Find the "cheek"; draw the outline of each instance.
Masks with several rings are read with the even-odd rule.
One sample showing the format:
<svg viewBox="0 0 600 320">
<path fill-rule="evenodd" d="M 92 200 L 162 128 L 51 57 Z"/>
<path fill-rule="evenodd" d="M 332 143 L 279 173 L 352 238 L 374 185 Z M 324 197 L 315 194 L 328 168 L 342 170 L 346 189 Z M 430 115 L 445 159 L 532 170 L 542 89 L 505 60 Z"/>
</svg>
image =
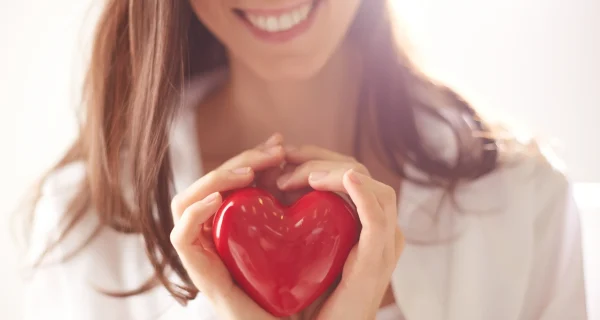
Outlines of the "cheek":
<svg viewBox="0 0 600 320">
<path fill-rule="evenodd" d="M 321 20 L 322 24 L 320 26 L 322 34 L 326 34 L 330 37 L 337 39 L 343 38 L 353 21 L 358 11 L 362 0 L 323 0 L 328 2 L 328 7 L 326 12 L 324 12 L 324 16 Z M 374 0 L 365 0 L 369 2 Z"/>
<path fill-rule="evenodd" d="M 202 23 L 205 26 L 222 42 L 227 46 L 236 35 L 236 31 L 233 25 L 235 16 L 232 14 L 231 7 L 227 6 L 227 1 L 215 0 L 190 0 L 191 7 L 198 18 Z"/>
</svg>

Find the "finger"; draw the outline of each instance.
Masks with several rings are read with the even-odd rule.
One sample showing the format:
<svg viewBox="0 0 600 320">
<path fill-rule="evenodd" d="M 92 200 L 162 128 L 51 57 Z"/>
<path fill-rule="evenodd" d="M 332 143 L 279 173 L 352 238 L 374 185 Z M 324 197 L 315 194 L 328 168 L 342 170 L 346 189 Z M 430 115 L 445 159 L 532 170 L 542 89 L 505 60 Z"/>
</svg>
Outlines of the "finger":
<svg viewBox="0 0 600 320">
<path fill-rule="evenodd" d="M 256 146 L 256 149 L 262 150 L 267 148 L 270 147 L 278 145 L 282 145 L 283 141 L 283 135 L 279 133 L 275 133 L 272 135 L 265 141 Z"/>
<path fill-rule="evenodd" d="M 283 159 L 283 147 L 282 149 L 283 137 L 281 133 L 274 133 L 265 141 L 257 145 L 254 149 L 250 149 L 223 163 L 219 168 L 231 168 L 238 167 L 245 162 L 256 171 L 262 170 L 264 168 L 270 166 L 268 165 L 274 161 L 281 163 Z M 262 163 L 264 159 L 267 163 Z"/>
<path fill-rule="evenodd" d="M 395 248 L 395 256 L 396 260 L 399 258 L 405 246 L 405 238 L 403 233 L 398 225 L 396 225 L 395 232 L 395 242 L 394 240 Z"/>
<path fill-rule="evenodd" d="M 392 272 L 396 265 L 398 260 L 400 257 L 404 248 L 404 236 L 400 228 L 397 224 L 393 224 L 392 228 L 389 228 L 394 231 L 389 233 L 389 235 L 380 235 L 384 238 L 386 238 L 383 253 L 381 256 L 381 260 L 382 266 L 387 266 L 387 271 Z"/>
<path fill-rule="evenodd" d="M 359 244 L 359 254 L 363 256 L 362 260 L 370 260 L 365 255 L 374 257 L 376 256 L 387 265 L 395 265 L 395 264 L 403 247 L 397 247 L 396 242 L 403 241 L 402 232 L 398 234 L 399 228 L 397 225 L 397 209 L 395 191 L 390 187 L 365 175 L 350 170 L 345 173 L 342 180 L 345 187 L 352 200 L 355 204 L 359 218 L 363 227 L 360 235 Z M 369 250 L 360 250 L 360 246 Z M 403 246 L 403 242 L 399 245 Z"/>
<path fill-rule="evenodd" d="M 312 145 L 306 145 L 301 147 L 287 146 L 285 148 L 285 160 L 290 163 L 299 164 L 312 160 L 326 160 L 333 161 L 352 162 L 356 162 L 354 158 L 323 148 Z"/>
<path fill-rule="evenodd" d="M 344 181 L 344 176 L 350 171 L 343 166 L 341 166 L 327 172 L 310 172 L 308 179 L 309 185 L 316 190 L 340 192 L 348 193 Z M 395 212 L 397 207 L 396 194 L 395 190 L 389 186 L 372 178 L 368 174 L 364 174 L 362 170 L 351 167 L 350 170 L 366 181 L 362 182 L 374 193 L 378 203 L 382 209 L 382 210 Z"/>
<path fill-rule="evenodd" d="M 185 255 L 193 246 L 200 232 L 201 226 L 211 217 L 221 204 L 222 200 L 219 192 L 215 192 L 203 199 L 187 207 L 175 225 L 170 235 L 170 239 L 173 245 L 180 255 Z"/>
<path fill-rule="evenodd" d="M 249 185 L 254 177 L 254 171 L 264 170 L 269 167 L 277 165 L 283 161 L 283 150 L 281 145 L 276 145 L 263 150 L 251 149 L 246 151 L 229 160 L 223 164 L 217 169 L 203 176 L 181 193 L 173 198 L 171 205 L 172 213 L 176 222 L 186 207 L 215 191 L 226 191 L 242 187 Z M 280 138 L 276 136 L 275 141 Z"/>
<path fill-rule="evenodd" d="M 174 224 L 180 219 L 183 213 L 189 206 L 215 192 L 221 192 L 243 187 L 252 182 L 254 175 L 252 168 L 248 167 L 244 167 L 231 170 L 214 170 L 200 178 L 184 191 L 174 197 L 171 203 Z"/>
<path fill-rule="evenodd" d="M 207 245 L 210 240 L 201 236 L 201 230 L 202 226 L 214 213 L 222 203 L 222 199 L 219 193 L 215 192 L 204 199 L 189 206 L 182 215 L 180 220 L 175 225 L 171 233 L 170 238 L 172 244 L 194 284 L 207 296 L 217 296 L 223 289 L 233 285 L 227 273 L 227 271 L 220 261 L 218 257 Z"/>
<path fill-rule="evenodd" d="M 288 190 L 301 188 L 309 185 L 309 177 L 318 178 L 319 176 L 323 176 L 333 171 L 337 172 L 339 178 L 342 178 L 343 173 L 351 169 L 364 174 L 369 175 L 368 171 L 364 165 L 356 162 L 344 162 L 320 160 L 311 160 L 300 165 L 293 171 L 285 174 L 278 178 L 277 183 L 278 187 L 283 190 Z"/>
<path fill-rule="evenodd" d="M 255 171 L 265 170 L 266 168 L 280 165 L 284 160 L 284 156 L 283 147 L 280 145 L 276 145 L 267 147 L 261 150 L 257 149 L 249 149 L 223 163 L 218 169 L 232 169 L 244 167 L 250 167 Z"/>
<path fill-rule="evenodd" d="M 386 227 L 387 221 L 384 211 L 375 193 L 377 189 L 381 187 L 379 182 L 366 175 L 356 172 L 352 169 L 348 170 L 341 168 L 337 168 L 328 172 L 310 175 L 309 182 L 312 188 L 316 190 L 338 192 L 348 194 L 356 207 L 359 218 L 363 227 L 363 232 L 372 232 L 376 234 Z"/>
<path fill-rule="evenodd" d="M 361 232 L 361 237 L 376 238 L 380 238 L 388 227 L 389 222 L 379 201 L 374 190 L 378 187 L 378 183 L 370 177 L 351 170 L 347 170 L 342 177 L 342 183 L 344 188 L 352 200 L 356 207 L 357 213 L 363 228 Z"/>
</svg>

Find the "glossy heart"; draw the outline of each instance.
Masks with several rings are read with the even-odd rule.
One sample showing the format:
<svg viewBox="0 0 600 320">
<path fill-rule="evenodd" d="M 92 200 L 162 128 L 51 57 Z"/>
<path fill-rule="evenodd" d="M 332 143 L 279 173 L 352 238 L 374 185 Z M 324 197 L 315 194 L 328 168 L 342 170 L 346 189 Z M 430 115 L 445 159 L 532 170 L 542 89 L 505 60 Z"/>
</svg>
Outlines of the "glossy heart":
<svg viewBox="0 0 600 320">
<path fill-rule="evenodd" d="M 357 241 L 360 231 L 360 223 L 352 207 L 339 196 L 332 192 L 313 191 L 305 195 L 289 207 L 283 207 L 269 192 L 256 188 L 246 188 L 235 192 L 225 198 L 223 204 L 217 212 L 213 224 L 213 238 L 217 251 L 238 285 L 263 308 L 279 318 L 298 313 L 308 306 L 324 292 L 340 274 L 350 251 Z"/>
</svg>

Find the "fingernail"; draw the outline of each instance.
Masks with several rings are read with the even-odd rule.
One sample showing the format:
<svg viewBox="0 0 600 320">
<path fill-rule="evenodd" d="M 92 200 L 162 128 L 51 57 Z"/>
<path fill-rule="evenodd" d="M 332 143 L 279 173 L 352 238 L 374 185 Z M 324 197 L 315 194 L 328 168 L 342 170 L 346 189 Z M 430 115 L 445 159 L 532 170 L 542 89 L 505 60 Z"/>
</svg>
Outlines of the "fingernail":
<svg viewBox="0 0 600 320">
<path fill-rule="evenodd" d="M 250 167 L 241 167 L 243 168 L 238 168 L 231 171 L 235 174 L 242 175 L 244 175 L 250 173 L 251 169 Z"/>
<path fill-rule="evenodd" d="M 298 149 L 294 146 L 290 145 L 287 146 L 284 147 L 286 148 L 284 148 L 286 152 L 292 152 Z"/>
<path fill-rule="evenodd" d="M 268 147 L 274 146 L 278 144 L 279 144 L 280 136 L 279 134 L 274 134 L 265 142 L 265 146 Z"/>
<path fill-rule="evenodd" d="M 276 145 L 278 146 L 273 146 L 267 149 L 265 152 L 269 154 L 274 155 L 279 154 L 281 151 L 282 146 Z"/>
<path fill-rule="evenodd" d="M 313 172 L 309 174 L 309 180 L 313 181 L 317 181 L 322 179 L 327 176 L 328 173 L 326 172 Z"/>
<path fill-rule="evenodd" d="M 358 185 L 362 184 L 362 182 L 361 178 L 358 173 L 353 170 L 350 170 L 348 173 L 348 177 L 350 180 L 352 182 Z"/>
<path fill-rule="evenodd" d="M 287 173 L 282 175 L 276 181 L 278 187 L 281 188 L 285 187 L 285 185 L 289 180 L 291 176 L 291 173 Z"/>
<path fill-rule="evenodd" d="M 211 203 L 216 200 L 219 195 L 219 192 L 216 192 L 211 194 L 202 200 L 201 202 L 207 204 Z"/>
</svg>

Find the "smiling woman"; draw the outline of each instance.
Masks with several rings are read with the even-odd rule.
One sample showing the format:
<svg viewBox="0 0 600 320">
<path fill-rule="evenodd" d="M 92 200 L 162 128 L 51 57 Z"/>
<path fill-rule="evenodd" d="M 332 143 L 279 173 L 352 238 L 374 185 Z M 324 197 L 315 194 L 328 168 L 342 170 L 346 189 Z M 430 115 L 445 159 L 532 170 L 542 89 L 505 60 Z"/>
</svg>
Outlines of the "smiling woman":
<svg viewBox="0 0 600 320">
<path fill-rule="evenodd" d="M 58 165 L 44 178 L 33 225 L 34 243 L 45 248 L 30 289 L 31 318 L 72 315 L 73 319 L 153 319 L 167 308 L 164 319 L 273 319 L 248 288 L 235 281 L 210 236 L 211 218 L 223 204 L 223 194 L 252 185 L 290 202 L 312 190 L 337 193 L 350 201 L 361 226 L 358 242 L 349 252 L 341 273 L 330 288 L 299 313 L 275 316 L 327 319 L 372 319 L 391 312 L 394 318 L 419 319 L 584 319 L 585 313 L 578 214 L 571 204 L 568 180 L 542 157 L 534 145 L 501 149 L 497 146 L 514 146 L 516 141 L 502 141 L 470 105 L 450 89 L 435 83 L 414 67 L 395 37 L 387 0 L 320 0 L 314 1 L 108 0 L 97 28 L 87 80 L 80 136 Z M 269 296 L 295 300 L 302 294 L 280 284 L 273 273 Z M 49 256 L 66 258 L 57 265 L 43 266 Z M 259 274 L 268 274 L 271 263 L 262 263 Z M 323 279 L 298 277 L 297 282 L 318 282 Z M 175 299 L 182 304 L 169 308 Z"/>
</svg>

